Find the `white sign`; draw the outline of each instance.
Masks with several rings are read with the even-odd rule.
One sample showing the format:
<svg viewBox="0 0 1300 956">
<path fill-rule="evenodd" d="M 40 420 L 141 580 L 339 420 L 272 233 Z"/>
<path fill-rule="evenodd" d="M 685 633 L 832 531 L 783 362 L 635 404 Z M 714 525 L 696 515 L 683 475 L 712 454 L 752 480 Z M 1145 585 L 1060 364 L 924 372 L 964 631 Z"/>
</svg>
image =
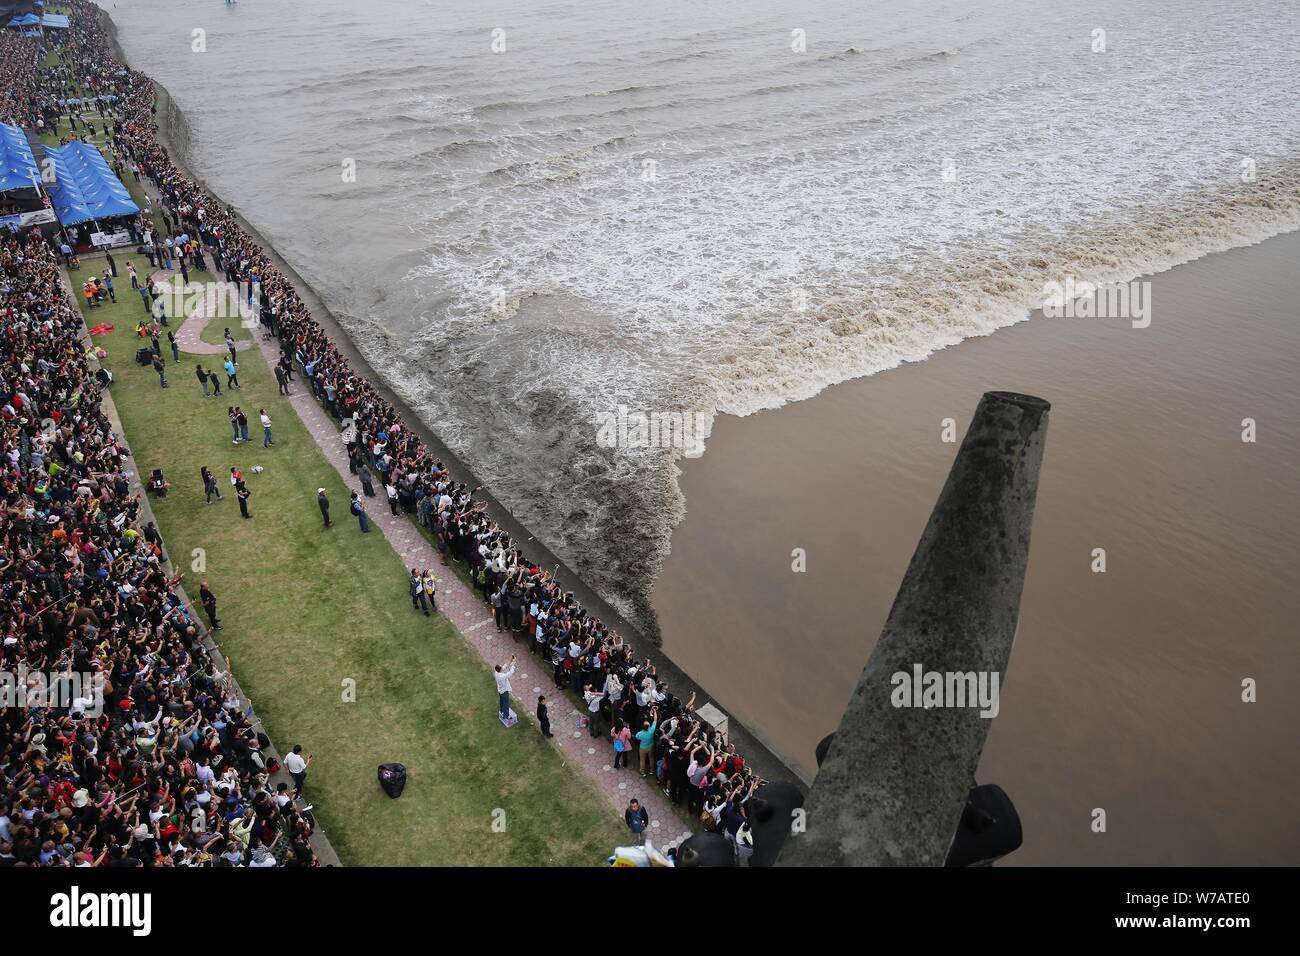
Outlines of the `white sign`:
<svg viewBox="0 0 1300 956">
<path fill-rule="evenodd" d="M 91 233 L 90 237 L 92 245 L 99 248 L 130 245 L 131 241 L 129 233 L 125 231 L 120 231 L 115 233 L 107 234 L 100 232 Z"/>
<path fill-rule="evenodd" d="M 0 228 L 7 228 L 15 232 L 36 225 L 56 222 L 55 215 L 51 210 L 45 209 L 8 216 L 0 217 Z"/>
</svg>

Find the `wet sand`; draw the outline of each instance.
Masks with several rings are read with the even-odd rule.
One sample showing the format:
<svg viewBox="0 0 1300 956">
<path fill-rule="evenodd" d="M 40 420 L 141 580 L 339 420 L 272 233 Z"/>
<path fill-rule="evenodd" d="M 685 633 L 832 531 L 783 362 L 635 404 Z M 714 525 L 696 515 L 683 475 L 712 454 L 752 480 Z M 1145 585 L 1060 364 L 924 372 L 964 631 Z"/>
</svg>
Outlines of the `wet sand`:
<svg viewBox="0 0 1300 956">
<path fill-rule="evenodd" d="M 936 354 L 927 361 L 833 387 L 811 400 L 743 419 L 719 417 L 703 458 L 680 462 L 687 510 L 653 597 L 668 654 L 807 778 L 814 773 L 813 747 L 835 725 L 888 614 L 892 599 L 958 446 L 940 441 L 943 418 L 956 419 L 958 443 L 981 392 L 999 388 L 1041 395 L 1053 403 L 1018 636 L 978 779 L 1003 785 L 1021 811 L 1026 843 L 1009 864 L 1294 864 L 1300 857 L 1300 764 L 1295 743 L 1300 691 L 1300 560 L 1300 232 L 1208 257 L 1152 278 L 1152 325 L 1135 330 L 1127 320 L 1041 317 Z M 1242 679 L 1258 681 L 1258 703 L 1241 702 Z M 793 548 L 807 550 L 807 572 L 791 572 Z M 1242 442 L 1242 419 L 1258 422 L 1258 442 Z M 1093 548 L 1106 548 L 1107 571 L 1092 573 Z M 1106 810 L 1107 832 L 1091 832 L 1093 808 Z"/>
</svg>

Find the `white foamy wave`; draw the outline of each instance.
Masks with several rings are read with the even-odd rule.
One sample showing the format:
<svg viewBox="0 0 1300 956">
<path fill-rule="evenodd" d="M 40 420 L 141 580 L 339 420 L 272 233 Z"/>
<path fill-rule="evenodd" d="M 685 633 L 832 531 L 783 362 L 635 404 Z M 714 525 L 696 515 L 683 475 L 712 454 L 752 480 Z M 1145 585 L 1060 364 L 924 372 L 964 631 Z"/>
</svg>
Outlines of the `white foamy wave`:
<svg viewBox="0 0 1300 956">
<path fill-rule="evenodd" d="M 675 456 L 670 452 L 597 448 L 592 417 L 621 403 L 636 408 L 670 408 L 702 412 L 709 423 L 717 412 L 744 415 L 810 397 L 832 384 L 897 366 L 1025 319 L 1041 303 L 1044 284 L 1068 275 L 1099 283 L 1131 280 L 1218 250 L 1254 242 L 1300 226 L 1300 169 L 1276 167 L 1266 183 L 1235 185 L 1187 197 L 1175 205 L 1157 202 L 1078 220 L 1069 229 L 1008 235 L 1007 251 L 974 249 L 955 261 L 942 254 L 914 249 L 885 280 L 860 286 L 801 314 L 790 309 L 782 282 L 727 289 L 722 297 L 765 294 L 774 309 L 718 315 L 710 340 L 697 335 L 685 343 L 661 340 L 658 331 L 624 323 L 625 314 L 572 296 L 561 280 L 507 301 L 505 311 L 489 320 L 463 315 L 451 335 L 427 332 L 416 347 L 404 340 L 384 356 L 403 372 L 394 376 L 405 399 L 438 427 L 445 440 L 476 467 L 514 512 L 619 608 L 652 630 L 647 596 L 685 506 L 676 488 Z"/>
</svg>

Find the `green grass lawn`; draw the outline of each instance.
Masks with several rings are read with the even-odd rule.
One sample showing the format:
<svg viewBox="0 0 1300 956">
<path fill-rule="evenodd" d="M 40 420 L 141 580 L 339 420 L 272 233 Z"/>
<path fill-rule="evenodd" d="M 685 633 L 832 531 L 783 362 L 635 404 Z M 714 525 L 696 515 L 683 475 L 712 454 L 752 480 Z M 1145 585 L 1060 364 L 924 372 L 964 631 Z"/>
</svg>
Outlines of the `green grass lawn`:
<svg viewBox="0 0 1300 956">
<path fill-rule="evenodd" d="M 205 576 L 216 595 L 222 624 L 215 636 L 281 752 L 300 742 L 313 756 L 306 792 L 341 859 L 347 865 L 598 865 L 625 836 L 622 822 L 603 796 L 525 721 L 507 731 L 496 720 L 495 688 L 489 669 L 441 616 L 426 618 L 411 609 L 401 560 L 377 530 L 363 536 L 345 507 L 350 494 L 277 388 L 265 361 L 253 351 L 241 353 L 240 389 L 205 400 L 193 373 L 195 361 L 218 370 L 221 357 L 184 355 L 178 368 L 163 340 L 170 389 L 161 389 L 153 369 L 134 364 L 135 324 L 146 313 L 122 268 L 129 255 L 121 254 L 117 304 L 85 309 L 88 325 L 111 321 L 117 331 L 96 338 L 116 379 L 110 388 L 141 475 L 159 466 L 173 486 L 170 495 L 153 503 L 161 532 L 192 599 Z M 410 781 L 402 798 L 390 801 L 377 786 L 376 766 L 391 760 L 406 764 Z M 231 465 L 241 466 L 251 491 L 250 520 L 242 520 L 227 479 Z M 250 418 L 250 445 L 233 446 L 225 409 L 238 401 Z M 217 475 L 225 500 L 205 505 L 198 473 L 205 464 Z M 329 492 L 336 527 L 323 531 L 314 496 L 321 485 Z M 272 419 L 275 447 L 263 450 L 257 412 L 263 405 Z M 104 271 L 102 256 L 87 256 L 71 277 L 77 289 L 89 269 Z M 225 321 L 215 319 L 202 338 L 218 344 Z M 343 702 L 344 681 L 356 681 L 356 702 Z M 504 809 L 505 831 L 493 832 L 493 810 Z M 199 548 L 207 567 L 203 574 L 190 570 Z M 247 338 L 248 332 L 232 322 L 232 333 Z"/>
</svg>

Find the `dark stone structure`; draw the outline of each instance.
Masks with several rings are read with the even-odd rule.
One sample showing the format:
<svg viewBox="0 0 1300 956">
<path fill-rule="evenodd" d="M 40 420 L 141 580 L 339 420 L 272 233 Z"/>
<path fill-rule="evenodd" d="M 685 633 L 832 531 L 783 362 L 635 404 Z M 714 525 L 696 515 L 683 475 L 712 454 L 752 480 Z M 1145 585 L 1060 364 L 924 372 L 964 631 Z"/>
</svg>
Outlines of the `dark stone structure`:
<svg viewBox="0 0 1300 956">
<path fill-rule="evenodd" d="M 944 866 L 959 826 L 985 833 L 993 824 L 985 817 L 968 814 L 968 800 L 980 804 L 997 794 L 971 792 L 990 723 L 978 704 L 954 707 L 950 694 L 942 706 L 911 706 L 898 675 L 914 675 L 918 664 L 927 673 L 983 675 L 988 681 L 1005 674 L 1015 636 L 1049 410 L 1046 400 L 1013 393 L 991 392 L 983 396 L 912 559 L 888 619 L 805 802 L 806 830 L 786 836 L 776 864 L 784 866 L 894 865 Z M 985 862 L 1019 843 L 1019 825 L 1009 801 L 991 803 L 1010 835 L 980 848 L 962 847 L 961 862 Z"/>
</svg>

